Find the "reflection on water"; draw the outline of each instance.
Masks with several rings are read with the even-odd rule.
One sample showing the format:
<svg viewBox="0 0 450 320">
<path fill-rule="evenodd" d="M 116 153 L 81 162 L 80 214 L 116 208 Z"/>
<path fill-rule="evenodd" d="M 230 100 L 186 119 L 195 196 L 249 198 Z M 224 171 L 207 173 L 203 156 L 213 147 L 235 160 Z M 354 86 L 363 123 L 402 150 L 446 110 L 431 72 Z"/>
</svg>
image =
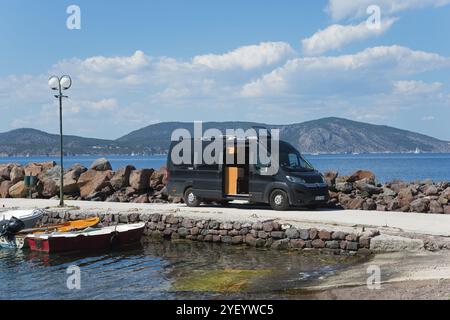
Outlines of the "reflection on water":
<svg viewBox="0 0 450 320">
<path fill-rule="evenodd" d="M 51 255 L 26 251 L 0 250 L 0 299 L 186 299 L 219 298 L 283 298 L 289 289 L 298 289 L 312 281 L 349 265 L 361 262 L 361 258 L 351 258 L 327 255 L 303 254 L 296 252 L 280 252 L 272 250 L 262 250 L 208 243 L 157 241 L 117 251 L 88 255 L 79 253 Z M 67 277 L 66 270 L 70 265 L 78 265 L 81 270 L 81 290 L 69 290 L 66 286 Z"/>
</svg>

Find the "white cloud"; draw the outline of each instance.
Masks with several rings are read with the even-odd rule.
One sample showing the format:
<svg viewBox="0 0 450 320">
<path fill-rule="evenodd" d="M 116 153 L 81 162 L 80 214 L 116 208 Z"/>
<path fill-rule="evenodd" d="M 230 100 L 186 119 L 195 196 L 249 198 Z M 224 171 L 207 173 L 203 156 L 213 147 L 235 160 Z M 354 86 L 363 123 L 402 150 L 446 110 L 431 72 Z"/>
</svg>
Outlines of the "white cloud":
<svg viewBox="0 0 450 320">
<path fill-rule="evenodd" d="M 394 93 L 401 94 L 412 94 L 412 95 L 432 93 L 439 91 L 443 86 L 441 82 L 428 83 L 421 81 L 417 81 L 413 80 L 409 81 L 402 80 L 400 81 L 396 81 L 393 85 L 394 89 Z"/>
<path fill-rule="evenodd" d="M 336 89 L 327 87 L 327 85 L 342 86 L 346 84 L 349 91 L 353 91 L 350 85 L 355 85 L 360 88 L 371 85 L 382 85 L 392 77 L 409 75 L 442 68 L 450 67 L 450 59 L 437 54 L 420 51 L 415 51 L 405 47 L 398 46 L 380 47 L 369 48 L 355 54 L 327 57 L 310 57 L 290 59 L 286 64 L 259 78 L 244 85 L 241 94 L 246 97 L 270 96 L 293 92 L 297 93 L 302 92 L 308 93 L 313 83 L 319 83 L 322 90 L 334 91 Z"/>
<path fill-rule="evenodd" d="M 220 70 L 224 70 L 236 68 L 240 68 L 247 70 L 272 65 L 281 61 L 294 52 L 290 45 L 283 42 L 264 42 L 257 45 L 244 46 L 227 53 L 220 55 L 210 54 L 197 56 L 193 58 L 193 64 L 207 67 L 213 69 Z"/>
<path fill-rule="evenodd" d="M 88 107 L 93 110 L 98 111 L 111 111 L 117 108 L 118 107 L 117 100 L 113 98 L 108 98 L 110 99 L 103 99 L 99 101 L 89 102 L 87 104 Z"/>
<path fill-rule="evenodd" d="M 450 65 L 449 58 L 433 53 L 413 50 L 398 46 L 369 48 L 351 55 L 301 57 L 282 44 L 275 54 L 257 45 L 264 53 L 255 54 L 255 61 L 250 61 L 251 53 L 235 55 L 227 53 L 206 59 L 209 65 L 199 63 L 198 57 L 183 60 L 170 57 L 152 57 L 140 51 L 121 57 L 96 57 L 84 59 L 67 59 L 55 64 L 48 73 L 71 74 L 74 84 L 67 93 L 70 97 L 63 103 L 66 133 L 109 138 L 116 137 L 158 120 L 163 121 L 181 119 L 188 121 L 196 120 L 200 116 L 204 120 L 235 120 L 238 113 L 240 119 L 284 123 L 300 120 L 313 114 L 314 118 L 332 115 L 348 116 L 357 119 L 381 119 L 384 112 L 390 115 L 403 107 L 408 108 L 421 104 L 449 105 L 448 92 L 438 91 L 439 83 L 420 82 L 420 73 L 431 70 L 445 71 Z M 58 132 L 58 113 L 57 102 L 47 84 L 48 74 L 20 75 L 0 78 L 0 106 L 4 114 L 2 131 L 13 127 L 32 126 L 52 132 Z M 408 94 L 408 90 L 416 92 L 429 92 L 429 94 L 417 95 Z M 231 52 L 241 52 L 239 48 Z"/>
<path fill-rule="evenodd" d="M 425 121 L 434 121 L 435 119 L 435 117 L 433 116 L 425 116 L 420 120 Z"/>
<path fill-rule="evenodd" d="M 387 19 L 382 19 L 380 28 L 369 28 L 365 21 L 357 25 L 344 25 L 334 24 L 323 30 L 320 30 L 308 38 L 302 40 L 303 52 L 307 55 L 320 55 L 327 51 L 339 49 L 353 42 L 364 40 L 371 37 L 378 36 L 386 32 L 393 24 L 397 20 L 394 18 L 389 18 Z"/>
<path fill-rule="evenodd" d="M 84 60 L 75 58 L 75 59 L 64 60 L 56 64 L 53 68 L 59 69 L 74 66 L 79 70 L 84 72 L 101 73 L 110 73 L 110 72 L 122 74 L 128 74 L 139 70 L 149 65 L 151 59 L 142 51 L 138 50 L 132 56 L 122 56 L 110 57 L 98 56 L 90 57 Z"/>
<path fill-rule="evenodd" d="M 381 9 L 382 16 L 388 16 L 403 11 L 413 9 L 417 9 L 429 7 L 441 7 L 450 4 L 450 0 L 356 0 L 352 1 L 346 0 L 329 0 L 326 11 L 334 20 L 340 20 L 350 18 L 359 18 L 367 16 L 366 9 L 371 5 L 378 5 Z"/>
</svg>

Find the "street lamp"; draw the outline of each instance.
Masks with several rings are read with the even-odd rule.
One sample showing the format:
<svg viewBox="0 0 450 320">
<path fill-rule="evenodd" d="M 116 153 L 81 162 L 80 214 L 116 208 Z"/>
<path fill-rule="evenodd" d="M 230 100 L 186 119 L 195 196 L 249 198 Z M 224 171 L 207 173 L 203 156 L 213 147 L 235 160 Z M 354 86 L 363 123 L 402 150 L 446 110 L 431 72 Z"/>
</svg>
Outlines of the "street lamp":
<svg viewBox="0 0 450 320">
<path fill-rule="evenodd" d="M 64 74 L 61 78 L 54 76 L 50 77 L 48 82 L 50 89 L 58 91 L 58 93 L 55 98 L 59 99 L 59 104 L 60 126 L 60 185 L 60 207 L 64 207 L 64 190 L 63 192 L 64 185 L 63 178 L 64 178 L 63 155 L 63 140 L 62 117 L 62 98 L 68 98 L 68 96 L 63 95 L 62 92 L 63 90 L 67 90 L 71 87 L 72 83 L 70 76 Z"/>
</svg>

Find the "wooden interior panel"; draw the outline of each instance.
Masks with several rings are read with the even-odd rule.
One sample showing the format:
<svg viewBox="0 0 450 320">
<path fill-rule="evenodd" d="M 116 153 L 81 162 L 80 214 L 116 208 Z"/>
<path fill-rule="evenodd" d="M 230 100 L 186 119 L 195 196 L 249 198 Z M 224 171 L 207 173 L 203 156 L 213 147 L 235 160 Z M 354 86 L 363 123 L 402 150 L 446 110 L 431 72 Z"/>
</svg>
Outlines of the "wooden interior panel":
<svg viewBox="0 0 450 320">
<path fill-rule="evenodd" d="M 234 195 L 238 194 L 238 182 L 239 168 L 237 167 L 225 167 L 225 193 L 228 195 Z"/>
</svg>

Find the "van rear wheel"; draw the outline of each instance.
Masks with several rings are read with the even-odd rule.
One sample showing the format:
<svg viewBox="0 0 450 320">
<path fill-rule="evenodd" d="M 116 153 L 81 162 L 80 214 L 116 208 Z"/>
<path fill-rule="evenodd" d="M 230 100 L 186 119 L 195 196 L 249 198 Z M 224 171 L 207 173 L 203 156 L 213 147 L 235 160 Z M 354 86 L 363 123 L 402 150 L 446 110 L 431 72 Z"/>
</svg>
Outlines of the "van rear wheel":
<svg viewBox="0 0 450 320">
<path fill-rule="evenodd" d="M 188 207 L 196 207 L 200 206 L 201 202 L 199 198 L 195 195 L 192 189 L 193 188 L 189 188 L 185 191 L 184 196 L 184 201 Z"/>
<path fill-rule="evenodd" d="M 282 211 L 286 211 L 289 207 L 289 200 L 288 196 L 286 192 L 282 190 L 275 190 L 271 193 L 270 200 L 270 206 L 271 206 L 273 210 Z"/>
</svg>

